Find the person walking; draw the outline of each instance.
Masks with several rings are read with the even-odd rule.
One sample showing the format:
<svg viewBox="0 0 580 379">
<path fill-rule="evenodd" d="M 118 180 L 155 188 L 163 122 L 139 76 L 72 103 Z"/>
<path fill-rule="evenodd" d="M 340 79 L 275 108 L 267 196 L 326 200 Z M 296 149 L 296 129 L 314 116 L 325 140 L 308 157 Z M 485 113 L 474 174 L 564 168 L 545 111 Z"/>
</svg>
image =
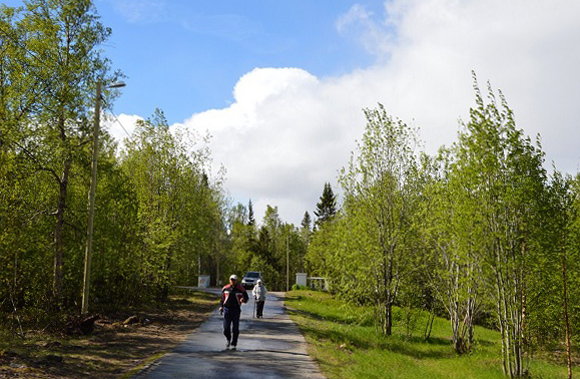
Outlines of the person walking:
<svg viewBox="0 0 580 379">
<path fill-rule="evenodd" d="M 220 313 L 223 313 L 223 333 L 227 341 L 226 348 L 234 350 L 236 349 L 239 335 L 239 325 L 242 303 L 247 303 L 249 297 L 246 291 L 242 286 L 238 284 L 238 277 L 234 274 L 229 277 L 230 284 L 223 287 L 221 292 L 220 305 L 219 309 Z"/>
<path fill-rule="evenodd" d="M 257 282 L 252 291 L 256 305 L 257 305 L 257 318 L 263 318 L 263 310 L 266 298 L 267 290 L 266 288 L 263 284 L 261 279 L 258 279 Z"/>
</svg>

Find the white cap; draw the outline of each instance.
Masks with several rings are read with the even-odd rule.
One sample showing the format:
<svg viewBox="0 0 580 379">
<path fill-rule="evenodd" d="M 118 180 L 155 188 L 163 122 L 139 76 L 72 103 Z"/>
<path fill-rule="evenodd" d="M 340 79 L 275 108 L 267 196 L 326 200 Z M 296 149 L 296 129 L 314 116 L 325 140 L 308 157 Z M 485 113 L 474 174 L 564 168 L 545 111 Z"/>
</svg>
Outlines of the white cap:
<svg viewBox="0 0 580 379">
<path fill-rule="evenodd" d="M 259 279 L 258 278 L 257 283 L 262 283 L 262 281 L 263 280 Z"/>
<path fill-rule="evenodd" d="M 234 274 L 232 275 L 231 275 L 229 279 L 232 280 L 233 279 L 234 280 L 238 280 L 237 276 Z"/>
</svg>

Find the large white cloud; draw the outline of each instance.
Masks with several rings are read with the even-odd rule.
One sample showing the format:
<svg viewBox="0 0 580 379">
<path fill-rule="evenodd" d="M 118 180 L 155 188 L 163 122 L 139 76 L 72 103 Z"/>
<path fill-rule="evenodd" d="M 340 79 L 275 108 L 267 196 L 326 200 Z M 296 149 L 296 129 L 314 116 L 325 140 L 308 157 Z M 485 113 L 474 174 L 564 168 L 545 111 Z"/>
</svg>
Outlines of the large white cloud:
<svg viewBox="0 0 580 379">
<path fill-rule="evenodd" d="M 334 182 L 338 170 L 347 157 L 363 125 L 362 112 L 341 112 L 335 108 L 340 101 L 344 107 L 350 107 L 349 94 L 335 93 L 342 90 L 340 85 L 336 86 L 329 82 L 320 80 L 303 70 L 295 68 L 264 68 L 253 70 L 240 79 L 234 90 L 234 103 L 226 109 L 212 110 L 194 115 L 184 125 L 202 131 L 208 130 L 213 137 L 210 146 L 215 163 L 224 163 L 227 170 L 227 186 L 234 198 L 245 203 L 249 198 L 253 200 L 257 217 L 261 218 L 267 204 L 278 206 L 283 219 L 298 224 L 306 210 L 311 212 L 326 181 Z M 329 106 L 328 101 L 334 102 L 333 106 Z"/>
<path fill-rule="evenodd" d="M 283 220 L 298 224 L 307 209 L 311 214 L 326 181 L 335 185 L 338 170 L 346 164 L 366 124 L 361 109 L 383 103 L 391 114 L 419 128 L 428 152 L 455 141 L 459 118 L 467 119 L 474 98 L 471 71 L 475 69 L 483 89 L 489 79 L 494 88 L 501 88 L 515 112 L 517 125 L 530 135 L 541 134 L 548 161 L 554 160 L 559 169 L 570 172 L 577 172 L 579 159 L 576 143 L 580 138 L 580 96 L 577 88 L 580 83 L 580 2 L 573 0 L 394 0 L 386 3 L 384 14 L 373 14 L 360 5 L 354 5 L 349 12 L 337 20 L 337 30 L 347 38 L 357 38 L 376 58 L 376 65 L 341 76 L 318 78 L 299 68 L 257 68 L 241 78 L 234 89 L 234 102 L 228 107 L 195 114 L 184 122 L 185 126 L 202 131 L 207 130 L 214 136 L 210 145 L 215 163 L 223 163 L 228 170 L 226 186 L 235 200 L 245 202 L 252 197 L 258 219 L 262 218 L 266 203 L 278 207 Z"/>
</svg>

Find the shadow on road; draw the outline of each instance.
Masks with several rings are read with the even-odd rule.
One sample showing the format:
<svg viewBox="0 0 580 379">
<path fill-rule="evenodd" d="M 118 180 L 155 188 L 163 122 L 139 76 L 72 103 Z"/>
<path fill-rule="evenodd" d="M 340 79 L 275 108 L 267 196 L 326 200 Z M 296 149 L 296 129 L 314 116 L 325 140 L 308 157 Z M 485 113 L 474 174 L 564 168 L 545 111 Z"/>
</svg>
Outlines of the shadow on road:
<svg viewBox="0 0 580 379">
<path fill-rule="evenodd" d="M 230 378 L 253 379 L 267 378 L 271 379 L 284 378 L 324 378 L 316 365 L 306 352 L 306 344 L 296 325 L 290 320 L 283 304 L 283 293 L 269 293 L 264 307 L 264 319 L 253 318 L 253 299 L 243 305 L 240 326 L 240 334 L 237 350 L 226 350 L 225 339 L 222 333 L 222 318 L 216 310 L 187 340 L 149 368 L 134 377 L 139 379 L 188 378 L 226 379 Z M 207 289 L 208 292 L 219 293 L 219 289 Z"/>
</svg>

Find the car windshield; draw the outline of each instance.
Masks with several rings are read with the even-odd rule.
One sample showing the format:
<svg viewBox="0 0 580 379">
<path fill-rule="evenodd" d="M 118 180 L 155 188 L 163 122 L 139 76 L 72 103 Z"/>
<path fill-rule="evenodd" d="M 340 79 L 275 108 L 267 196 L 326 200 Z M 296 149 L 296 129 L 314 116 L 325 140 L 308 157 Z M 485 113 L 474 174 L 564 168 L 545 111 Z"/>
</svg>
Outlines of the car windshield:
<svg viewBox="0 0 580 379">
<path fill-rule="evenodd" d="M 247 274 L 246 272 L 246 277 L 253 278 L 257 278 L 259 277 L 259 273 L 257 272 L 248 272 Z"/>
</svg>

